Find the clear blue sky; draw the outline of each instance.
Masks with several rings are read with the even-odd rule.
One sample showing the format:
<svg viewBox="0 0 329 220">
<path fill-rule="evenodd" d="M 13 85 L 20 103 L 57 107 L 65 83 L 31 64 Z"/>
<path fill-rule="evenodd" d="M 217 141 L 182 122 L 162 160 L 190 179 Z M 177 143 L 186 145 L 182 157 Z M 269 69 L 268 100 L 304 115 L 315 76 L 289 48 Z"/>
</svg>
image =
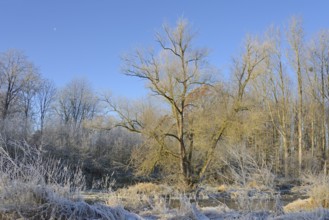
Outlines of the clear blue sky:
<svg viewBox="0 0 329 220">
<path fill-rule="evenodd" d="M 54 80 L 57 86 L 63 86 L 73 78 L 84 77 L 88 79 L 96 90 L 110 90 L 116 96 L 123 96 L 134 98 L 144 95 L 143 82 L 120 74 L 120 55 L 131 51 L 137 47 L 150 46 L 155 45 L 154 32 L 159 29 L 164 21 L 173 25 L 179 17 L 187 18 L 199 32 L 196 44 L 207 47 L 212 51 L 209 57 L 210 62 L 225 72 L 233 55 L 237 53 L 246 33 L 262 33 L 270 24 L 285 25 L 291 16 L 296 15 L 303 17 L 306 31 L 310 35 L 321 29 L 329 29 L 329 1 L 323 0 L 212 0 L 205 1 L 195 0 L 71 0 L 0 0 L 0 52 L 13 48 L 20 49 L 38 66 L 42 74 L 47 78 Z"/>
</svg>

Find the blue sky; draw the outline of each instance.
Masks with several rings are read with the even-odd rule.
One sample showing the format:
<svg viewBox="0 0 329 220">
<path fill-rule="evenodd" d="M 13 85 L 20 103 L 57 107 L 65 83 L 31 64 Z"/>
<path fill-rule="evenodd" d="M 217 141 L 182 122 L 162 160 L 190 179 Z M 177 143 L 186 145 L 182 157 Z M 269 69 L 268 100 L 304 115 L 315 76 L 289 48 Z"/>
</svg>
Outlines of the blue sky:
<svg viewBox="0 0 329 220">
<path fill-rule="evenodd" d="M 296 15 L 303 17 L 305 29 L 310 36 L 320 30 L 329 28 L 329 1 L 323 0 L 212 0 L 205 1 L 188 0 L 65 0 L 0 0 L 0 52 L 14 48 L 22 50 L 35 64 L 39 69 L 43 76 L 53 80 L 59 88 L 75 78 L 87 78 L 97 91 L 108 90 L 112 91 L 113 95 L 134 98 L 140 97 L 146 94 L 142 81 L 135 78 L 127 77 L 120 73 L 121 62 L 120 58 L 122 54 L 131 52 L 134 48 L 155 46 L 154 32 L 158 30 L 164 22 L 174 25 L 176 20 L 182 16 L 190 21 L 198 32 L 196 44 L 210 49 L 209 61 L 225 73 L 229 66 L 232 57 L 238 52 L 244 37 L 248 33 L 253 34 L 262 33 L 270 24 L 281 25 L 286 25 L 290 17 Z"/>
</svg>

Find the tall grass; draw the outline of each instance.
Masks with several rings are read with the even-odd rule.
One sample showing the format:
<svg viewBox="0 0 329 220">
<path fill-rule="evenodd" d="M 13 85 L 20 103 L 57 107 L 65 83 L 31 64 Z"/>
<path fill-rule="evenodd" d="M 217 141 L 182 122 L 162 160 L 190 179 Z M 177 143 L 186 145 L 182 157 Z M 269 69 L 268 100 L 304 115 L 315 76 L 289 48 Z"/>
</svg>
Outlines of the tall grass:
<svg viewBox="0 0 329 220">
<path fill-rule="evenodd" d="M 129 216 L 133 219 L 140 219 L 137 215 L 132 214 L 119 207 L 113 208 L 100 204 L 95 204 L 91 205 L 83 201 L 80 197 L 80 191 L 84 189 L 84 177 L 81 170 L 78 165 L 72 166 L 62 163 L 62 161 L 43 157 L 39 150 L 24 143 L 14 142 L 6 143 L 3 141 L 0 142 L 0 219 L 15 219 L 19 218 L 28 219 L 109 219 L 113 220 L 120 219 L 125 219 Z"/>
</svg>

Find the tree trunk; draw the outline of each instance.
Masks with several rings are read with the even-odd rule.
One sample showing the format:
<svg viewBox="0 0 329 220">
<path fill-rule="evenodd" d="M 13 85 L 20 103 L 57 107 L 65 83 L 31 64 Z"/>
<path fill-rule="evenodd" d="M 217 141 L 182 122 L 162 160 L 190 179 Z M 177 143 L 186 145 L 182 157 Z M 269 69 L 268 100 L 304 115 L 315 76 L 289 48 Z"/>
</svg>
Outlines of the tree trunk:
<svg viewBox="0 0 329 220">
<path fill-rule="evenodd" d="M 287 138 L 285 132 L 284 135 L 282 137 L 284 152 L 284 176 L 287 177 L 288 177 L 289 174 L 287 173 L 289 172 L 288 169 L 289 165 L 288 167 L 288 159 L 289 155 L 288 150 L 288 143 Z"/>
<path fill-rule="evenodd" d="M 298 88 L 298 170 L 300 175 L 302 171 L 302 154 L 303 136 L 303 100 L 302 81 L 301 69 L 300 58 L 298 54 L 297 55 L 297 68 Z"/>
</svg>

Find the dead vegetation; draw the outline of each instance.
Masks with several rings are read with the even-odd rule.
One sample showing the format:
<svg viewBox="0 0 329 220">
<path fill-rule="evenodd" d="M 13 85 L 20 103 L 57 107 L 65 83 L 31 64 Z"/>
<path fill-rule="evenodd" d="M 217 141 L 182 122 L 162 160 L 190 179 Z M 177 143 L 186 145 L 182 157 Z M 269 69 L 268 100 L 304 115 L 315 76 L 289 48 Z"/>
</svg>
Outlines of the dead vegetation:
<svg viewBox="0 0 329 220">
<path fill-rule="evenodd" d="M 245 185 L 249 191 L 236 191 L 237 199 L 243 209 L 239 211 L 228 208 L 224 203 L 211 207 L 202 208 L 191 194 L 185 194 L 173 187 L 152 183 L 142 183 L 126 188 L 115 191 L 109 191 L 107 204 L 97 203 L 89 204 L 82 199 L 80 193 L 83 188 L 83 176 L 79 169 L 74 169 L 54 160 L 42 158 L 37 150 L 29 146 L 11 142 L 12 147 L 15 146 L 17 151 L 24 149 L 23 154 L 18 154 L 12 158 L 3 147 L 4 143 L 0 147 L 0 159 L 1 165 L 0 174 L 0 219 L 7 219 L 107 219 L 111 220 L 138 219 L 193 219 L 197 220 L 218 219 L 327 219 L 329 215 L 328 211 L 324 209 L 314 210 L 310 212 L 304 212 L 284 214 L 280 212 L 269 212 L 264 206 L 254 210 L 250 205 L 252 201 L 244 198 L 251 198 L 257 194 L 250 194 L 251 189 L 257 190 L 257 182 Z M 324 201 L 316 195 L 326 195 L 327 178 L 315 180 L 309 192 L 315 199 L 309 199 L 309 205 L 317 204 L 317 201 Z M 229 192 L 233 188 L 227 187 L 211 187 L 216 191 Z M 202 192 L 204 196 L 211 193 L 211 191 L 206 192 L 206 186 Z M 264 198 L 260 203 L 265 203 L 268 198 Z M 247 192 L 243 196 L 240 192 Z M 314 189 L 322 190 L 321 192 Z"/>
<path fill-rule="evenodd" d="M 284 207 L 285 212 L 289 212 L 306 211 L 314 210 L 320 208 L 329 208 L 329 178 L 327 175 L 319 174 L 309 174 L 305 174 L 302 179 L 303 183 L 300 187 L 296 187 L 293 189 L 301 194 L 305 194 L 310 198 L 304 199 L 299 199 L 295 201 L 290 203 Z"/>
</svg>

